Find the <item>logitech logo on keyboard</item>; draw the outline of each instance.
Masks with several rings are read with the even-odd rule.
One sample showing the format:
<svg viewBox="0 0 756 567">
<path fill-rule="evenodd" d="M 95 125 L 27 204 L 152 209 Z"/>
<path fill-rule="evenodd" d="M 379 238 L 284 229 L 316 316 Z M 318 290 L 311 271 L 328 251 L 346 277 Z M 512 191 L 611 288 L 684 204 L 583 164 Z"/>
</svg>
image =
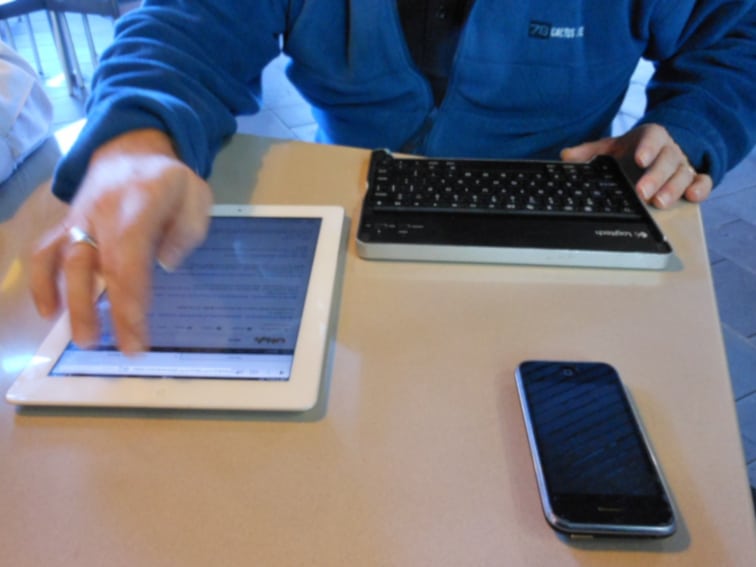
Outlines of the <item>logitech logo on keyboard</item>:
<svg viewBox="0 0 756 567">
<path fill-rule="evenodd" d="M 544 22 L 532 20 L 529 23 L 529 31 L 528 35 L 532 38 L 541 39 L 560 39 L 573 40 L 583 38 L 585 33 L 584 26 L 559 26 Z"/>
<path fill-rule="evenodd" d="M 632 231 L 616 229 L 610 230 L 606 230 L 596 229 L 594 232 L 596 236 L 602 237 L 625 238 L 632 238 L 645 239 L 649 238 L 648 232 L 640 230 L 641 231 Z"/>
</svg>

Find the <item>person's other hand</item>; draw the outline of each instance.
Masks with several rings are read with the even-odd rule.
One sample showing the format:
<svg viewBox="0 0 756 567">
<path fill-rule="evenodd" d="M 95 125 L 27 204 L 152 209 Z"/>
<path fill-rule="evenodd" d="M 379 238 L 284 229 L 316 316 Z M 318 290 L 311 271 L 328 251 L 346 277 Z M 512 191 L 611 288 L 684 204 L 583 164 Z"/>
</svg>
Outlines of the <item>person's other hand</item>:
<svg viewBox="0 0 756 567">
<path fill-rule="evenodd" d="M 72 338 L 79 346 L 92 346 L 99 338 L 99 325 L 94 301 L 99 275 L 108 291 L 117 346 L 125 353 L 137 353 L 149 344 L 146 316 L 151 296 L 151 274 L 156 258 L 167 269 L 176 268 L 186 255 L 204 239 L 207 231 L 212 194 L 208 184 L 177 158 L 168 137 L 157 130 L 139 130 L 117 137 L 99 148 L 92 157 L 87 172 L 63 222 L 44 236 L 33 253 L 30 275 L 32 294 L 38 311 L 45 317 L 53 316 L 61 308 L 63 295 L 70 313 Z M 96 245 L 85 242 L 74 243 L 69 232 L 74 226 L 90 236 Z"/>
<path fill-rule="evenodd" d="M 690 164 L 686 156 L 674 141 L 665 128 L 657 124 L 645 124 L 631 130 L 622 136 L 606 138 L 564 149 L 561 156 L 564 161 L 575 162 L 588 161 L 595 156 L 601 154 L 611 155 L 618 159 L 630 176 L 636 178 L 636 189 L 641 198 L 659 208 L 666 208 L 683 197 L 692 202 L 701 202 L 709 196 L 713 185 L 711 177 L 706 174 L 698 173 Z"/>
</svg>

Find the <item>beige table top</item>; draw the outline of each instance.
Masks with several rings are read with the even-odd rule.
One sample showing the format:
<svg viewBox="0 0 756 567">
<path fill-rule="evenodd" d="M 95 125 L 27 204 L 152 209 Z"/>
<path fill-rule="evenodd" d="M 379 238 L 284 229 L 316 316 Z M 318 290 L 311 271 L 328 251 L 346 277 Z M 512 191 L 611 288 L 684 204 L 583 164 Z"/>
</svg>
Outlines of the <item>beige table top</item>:
<svg viewBox="0 0 756 567">
<path fill-rule="evenodd" d="M 350 565 L 548 565 L 756 565 L 756 530 L 698 208 L 686 203 L 656 216 L 678 252 L 677 269 L 664 273 L 560 268 L 367 262 L 356 257 L 354 235 L 369 154 L 361 150 L 239 137 L 220 155 L 212 181 L 220 202 L 342 204 L 352 220 L 326 394 L 314 411 L 298 416 L 123 411 L 20 411 L 0 401 L 0 547 L 3 565 Z M 515 365 L 528 358 L 600 359 L 615 364 L 632 392 L 670 484 L 681 517 L 678 534 L 663 541 L 568 541 L 548 528 L 541 511 L 513 379 Z M 26 290 L 25 248 L 61 211 L 43 185 L 11 211 L 0 211 L 0 386 L 4 392 L 50 326 L 36 317 Z"/>
</svg>

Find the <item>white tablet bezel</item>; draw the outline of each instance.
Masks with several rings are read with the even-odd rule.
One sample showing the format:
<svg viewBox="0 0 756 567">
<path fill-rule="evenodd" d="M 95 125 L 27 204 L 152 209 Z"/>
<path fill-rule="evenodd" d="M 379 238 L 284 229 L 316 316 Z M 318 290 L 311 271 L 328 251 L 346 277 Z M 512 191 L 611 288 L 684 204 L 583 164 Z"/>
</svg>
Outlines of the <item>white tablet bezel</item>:
<svg viewBox="0 0 756 567">
<path fill-rule="evenodd" d="M 18 376 L 6 395 L 8 402 L 19 405 L 50 406 L 157 408 L 227 410 L 306 411 L 316 404 L 328 346 L 328 334 L 340 255 L 343 241 L 344 209 L 335 206 L 259 205 L 215 205 L 212 216 L 249 216 L 295 218 L 320 218 L 321 222 L 289 379 L 285 381 L 239 380 L 218 378 L 206 379 L 68 376 L 49 376 L 50 371 L 70 341 L 69 317 L 65 313 L 56 323 L 25 370 Z"/>
</svg>

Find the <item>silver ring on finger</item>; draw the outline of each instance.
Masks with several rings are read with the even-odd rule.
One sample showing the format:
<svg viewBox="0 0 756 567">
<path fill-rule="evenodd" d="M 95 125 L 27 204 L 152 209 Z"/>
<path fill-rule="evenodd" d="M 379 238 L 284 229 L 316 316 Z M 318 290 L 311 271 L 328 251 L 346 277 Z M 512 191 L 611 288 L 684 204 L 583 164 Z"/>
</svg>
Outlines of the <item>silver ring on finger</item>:
<svg viewBox="0 0 756 567">
<path fill-rule="evenodd" d="M 70 245 L 74 245 L 82 243 L 90 246 L 96 250 L 98 246 L 96 241 L 91 235 L 81 228 L 77 226 L 72 226 L 68 231 L 69 241 Z"/>
</svg>

